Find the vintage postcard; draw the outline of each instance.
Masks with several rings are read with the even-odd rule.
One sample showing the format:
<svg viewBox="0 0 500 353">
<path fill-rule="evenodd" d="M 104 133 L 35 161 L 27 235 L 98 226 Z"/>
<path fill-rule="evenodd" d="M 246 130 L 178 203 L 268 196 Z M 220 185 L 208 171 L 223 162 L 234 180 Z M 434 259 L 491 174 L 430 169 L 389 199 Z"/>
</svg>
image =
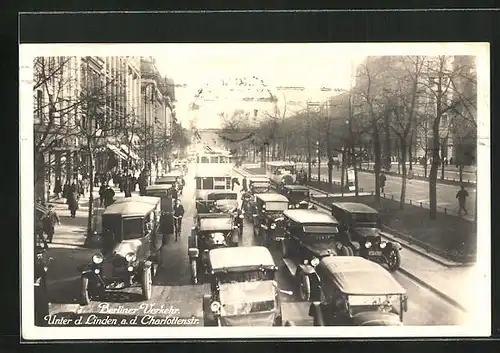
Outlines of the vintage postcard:
<svg viewBox="0 0 500 353">
<path fill-rule="evenodd" d="M 336 44 L 163 44 L 33 44 L 20 46 L 21 237 L 20 241 L 22 338 L 29 340 L 97 339 L 307 338 L 488 336 L 490 332 L 490 62 L 488 43 Z"/>
</svg>

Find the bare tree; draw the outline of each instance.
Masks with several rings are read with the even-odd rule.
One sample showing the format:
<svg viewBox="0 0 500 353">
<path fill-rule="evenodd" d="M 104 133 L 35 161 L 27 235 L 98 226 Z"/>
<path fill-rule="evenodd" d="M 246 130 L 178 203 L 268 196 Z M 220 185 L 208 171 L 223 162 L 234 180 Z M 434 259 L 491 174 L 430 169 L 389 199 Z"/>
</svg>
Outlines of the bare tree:
<svg viewBox="0 0 500 353">
<path fill-rule="evenodd" d="M 416 109 L 419 95 L 421 92 L 421 87 L 420 80 L 424 66 L 424 58 L 417 56 L 407 56 L 399 58 L 399 69 L 394 68 L 392 82 L 384 90 L 390 103 L 388 110 L 391 114 L 389 126 L 398 139 L 399 153 L 398 163 L 402 166 L 402 180 L 400 198 L 400 209 L 404 209 L 407 179 L 407 169 L 406 164 L 408 148 L 411 136 L 416 124 Z"/>
<path fill-rule="evenodd" d="M 373 147 L 374 161 L 375 191 L 375 203 L 380 206 L 380 183 L 379 179 L 381 168 L 381 147 L 379 123 L 383 114 L 383 100 L 382 91 L 384 75 L 386 71 L 384 66 L 377 65 L 381 57 L 369 57 L 358 69 L 357 79 L 360 81 L 354 89 L 354 98 L 357 106 L 368 115 L 370 123 Z"/>
<path fill-rule="evenodd" d="M 120 89 L 114 90 L 109 88 L 122 82 L 122 72 L 117 72 L 113 78 L 105 78 L 99 73 L 92 70 L 89 66 L 89 57 L 83 58 L 81 62 L 73 57 L 35 58 L 35 87 L 48 91 L 48 122 L 43 130 L 38 135 L 35 148 L 39 154 L 47 153 L 57 140 L 73 141 L 73 147 L 78 146 L 80 154 L 88 156 L 88 174 L 91 188 L 94 184 L 94 163 L 97 151 L 105 146 L 108 139 L 119 134 L 124 125 L 127 118 L 123 111 L 115 109 L 110 109 L 109 102 L 116 102 L 122 99 L 120 92 L 125 91 Z M 90 192 L 87 231 L 89 235 L 93 232 L 93 196 L 92 188 Z M 72 63 L 75 67 L 69 73 L 68 63 Z M 37 109 L 43 108 L 43 104 L 37 103 Z M 47 145 L 44 141 L 50 141 Z"/>
<path fill-rule="evenodd" d="M 443 130 L 442 118 L 454 112 L 463 100 L 459 92 L 455 92 L 454 87 L 454 82 L 462 75 L 463 71 L 462 67 L 454 65 L 454 56 L 442 56 L 430 57 L 426 59 L 425 70 L 428 79 L 424 81 L 428 93 L 435 107 L 432 119 L 432 143 L 430 147 L 431 155 L 431 168 L 429 174 L 430 219 L 436 219 L 437 215 L 437 199 L 436 195 L 437 175 L 438 169 L 441 163 L 443 148 L 442 144 Z M 444 124 L 445 135 L 448 133 L 448 125 Z"/>
</svg>

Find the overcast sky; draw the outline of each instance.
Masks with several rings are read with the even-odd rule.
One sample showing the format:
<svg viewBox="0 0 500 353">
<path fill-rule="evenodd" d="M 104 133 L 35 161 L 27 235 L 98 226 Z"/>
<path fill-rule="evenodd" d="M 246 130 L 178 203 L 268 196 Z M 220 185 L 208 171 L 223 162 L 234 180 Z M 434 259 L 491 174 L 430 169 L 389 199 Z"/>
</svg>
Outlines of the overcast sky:
<svg viewBox="0 0 500 353">
<path fill-rule="evenodd" d="M 161 56 L 155 56 L 157 67 L 161 73 L 173 78 L 176 83 L 183 83 L 196 86 L 201 85 L 206 81 L 226 77 L 256 76 L 271 86 L 289 85 L 300 86 L 325 86 L 333 88 L 348 88 L 352 58 L 355 66 L 364 58 L 359 56 L 351 57 L 341 53 L 334 44 L 187 44 L 173 45 L 169 44 L 165 48 L 165 54 Z"/>
</svg>

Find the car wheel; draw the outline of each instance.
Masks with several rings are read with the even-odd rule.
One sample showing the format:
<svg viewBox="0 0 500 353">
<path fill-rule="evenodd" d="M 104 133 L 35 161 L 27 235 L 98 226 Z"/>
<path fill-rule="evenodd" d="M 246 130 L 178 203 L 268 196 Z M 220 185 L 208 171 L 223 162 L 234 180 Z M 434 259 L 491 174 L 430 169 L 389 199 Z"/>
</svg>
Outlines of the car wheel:
<svg viewBox="0 0 500 353">
<path fill-rule="evenodd" d="M 301 272 L 300 271 L 299 278 L 299 289 L 301 300 L 305 301 L 309 301 L 311 297 L 311 286 L 310 279 L 305 273 Z"/>
<path fill-rule="evenodd" d="M 190 262 L 191 267 L 191 271 L 192 279 L 193 284 L 197 284 L 198 283 L 197 268 L 198 267 L 196 259 L 192 259 Z"/>
<path fill-rule="evenodd" d="M 82 276 L 81 279 L 81 284 L 80 303 L 82 305 L 88 305 L 90 302 L 90 298 L 91 296 L 89 292 L 89 278 L 84 276 Z"/>
<path fill-rule="evenodd" d="M 278 327 L 283 326 L 283 322 L 282 317 L 281 315 L 277 316 L 276 316 L 274 321 L 273 326 L 277 326 Z"/>
<path fill-rule="evenodd" d="M 398 250 L 396 249 L 392 249 L 389 254 L 388 258 L 387 259 L 387 264 L 390 271 L 395 271 L 399 269 L 401 260 L 400 254 Z"/>
<path fill-rule="evenodd" d="M 142 277 L 142 284 L 141 282 L 142 289 L 142 294 L 144 298 L 144 300 L 149 300 L 151 299 L 152 291 L 152 272 L 151 267 L 144 267 Z"/>
</svg>

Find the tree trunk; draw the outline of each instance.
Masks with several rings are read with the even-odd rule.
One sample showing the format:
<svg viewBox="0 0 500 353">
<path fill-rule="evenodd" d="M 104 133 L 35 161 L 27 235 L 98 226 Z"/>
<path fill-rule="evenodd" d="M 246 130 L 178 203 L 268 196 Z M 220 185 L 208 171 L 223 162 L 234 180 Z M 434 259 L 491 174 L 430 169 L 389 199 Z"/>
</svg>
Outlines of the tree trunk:
<svg viewBox="0 0 500 353">
<path fill-rule="evenodd" d="M 412 171 L 413 169 L 413 135 L 410 135 L 410 138 L 408 146 L 408 154 L 409 166 L 409 170 Z"/>
<path fill-rule="evenodd" d="M 429 174 L 429 192 L 430 214 L 430 219 L 434 221 L 437 217 L 437 196 L 436 192 L 437 178 L 437 174 L 439 167 L 440 162 L 439 159 L 440 152 L 439 129 L 440 117 L 440 113 L 438 110 L 438 114 L 433 124 L 433 136 L 432 155 L 432 159 L 431 166 Z"/>
<path fill-rule="evenodd" d="M 444 159 L 445 153 L 445 143 L 442 143 L 441 148 L 441 156 L 440 160 L 441 164 L 441 174 L 440 179 L 443 180 L 444 180 L 445 174 L 445 163 Z"/>
<path fill-rule="evenodd" d="M 396 152 L 397 157 L 398 169 L 398 174 L 401 174 L 401 148 L 399 143 L 398 143 Z"/>
<path fill-rule="evenodd" d="M 372 128 L 372 135 L 374 159 L 374 165 L 375 187 L 375 203 L 378 208 L 380 208 L 380 181 L 379 181 L 381 166 L 381 149 L 380 136 L 378 130 L 377 121 L 376 117 L 372 116 L 371 120 Z"/>
<path fill-rule="evenodd" d="M 341 194 L 343 197 L 344 193 L 345 175 L 346 155 L 345 150 L 346 149 L 342 148 L 342 152 L 341 171 Z"/>
<path fill-rule="evenodd" d="M 459 180 L 461 184 L 463 181 L 463 172 L 464 166 L 465 165 L 461 164 L 459 166 Z"/>
<path fill-rule="evenodd" d="M 357 162 L 356 153 L 354 147 L 353 147 L 351 151 L 352 155 L 352 163 L 354 171 L 354 175 L 355 191 L 355 196 L 358 196 L 359 192 L 358 181 L 358 173 Z"/>
<path fill-rule="evenodd" d="M 385 140 L 384 163 L 387 170 L 390 170 L 391 166 L 391 148 L 392 150 L 390 135 L 390 121 L 389 123 L 390 116 L 388 111 L 386 111 L 384 115 L 384 124 Z"/>
<path fill-rule="evenodd" d="M 90 183 L 89 198 L 88 216 L 87 227 L 87 235 L 88 237 L 92 235 L 94 230 L 93 229 L 93 208 L 94 200 L 93 196 L 94 180 L 94 156 L 93 152 L 91 148 L 89 148 L 89 179 Z"/>
<path fill-rule="evenodd" d="M 402 211 L 403 210 L 405 205 L 405 200 L 407 181 L 406 155 L 407 148 L 405 140 L 406 138 L 403 136 L 400 140 L 400 148 L 399 150 L 401 154 L 400 158 L 401 162 L 402 174 L 402 182 L 401 186 L 400 203 L 399 207 Z"/>
<path fill-rule="evenodd" d="M 312 171 L 312 149 L 311 142 L 310 133 L 308 133 L 308 142 L 307 140 L 308 146 L 308 179 L 309 183 L 311 181 Z"/>
</svg>

